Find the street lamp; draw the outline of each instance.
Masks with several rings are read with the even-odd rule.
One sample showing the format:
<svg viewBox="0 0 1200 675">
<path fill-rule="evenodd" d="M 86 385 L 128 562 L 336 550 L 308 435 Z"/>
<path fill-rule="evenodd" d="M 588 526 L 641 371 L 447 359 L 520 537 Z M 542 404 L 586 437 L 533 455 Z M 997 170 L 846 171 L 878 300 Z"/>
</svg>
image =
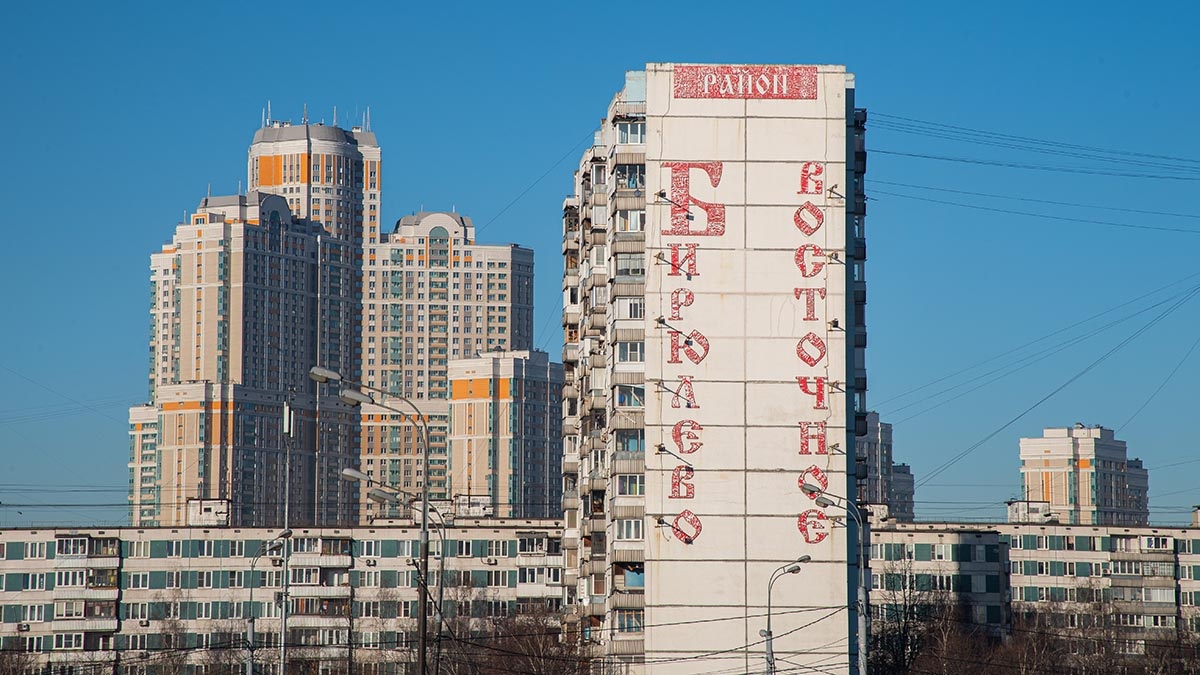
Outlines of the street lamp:
<svg viewBox="0 0 1200 675">
<path fill-rule="evenodd" d="M 423 446 L 422 461 L 422 512 L 420 536 L 421 556 L 421 574 L 423 579 L 428 580 L 428 558 L 429 540 L 428 533 L 430 461 L 430 450 L 428 427 L 426 418 L 417 405 L 407 398 L 363 383 L 344 379 L 336 371 L 315 365 L 310 371 L 310 378 L 319 383 L 336 382 L 354 387 L 340 390 L 339 397 L 346 404 L 357 407 L 366 404 L 372 404 L 400 414 L 407 414 L 402 411 L 378 402 L 370 395 L 361 391 L 363 389 L 376 392 L 405 403 L 412 408 L 421 424 Z M 427 662 L 428 592 L 419 596 L 418 619 L 419 627 L 418 670 L 421 675 L 425 675 Z"/>
<path fill-rule="evenodd" d="M 811 555 L 803 555 L 793 562 L 781 566 L 772 573 L 768 585 L 768 592 L 766 622 L 766 630 L 760 630 L 759 635 L 765 639 L 765 652 L 768 675 L 774 675 L 776 671 L 775 657 L 773 650 L 773 634 L 771 625 L 772 613 L 772 596 L 773 586 L 777 579 L 787 574 L 795 574 L 801 572 L 802 564 L 811 561 Z"/>
<path fill-rule="evenodd" d="M 255 568 L 257 563 L 263 555 L 282 550 L 285 539 L 289 539 L 293 535 L 290 528 L 282 531 L 273 538 L 262 543 L 258 551 L 251 561 L 250 566 L 250 578 L 245 582 L 249 589 L 249 610 L 250 614 L 247 620 L 247 647 L 248 651 L 246 671 L 246 675 L 254 675 L 255 623 L 257 611 L 253 599 L 253 591 L 257 582 L 257 578 L 255 574 Z"/>
<path fill-rule="evenodd" d="M 857 548 L 857 562 L 859 571 L 858 588 L 858 610 L 857 614 L 858 632 L 858 675 L 865 675 L 867 671 L 867 648 L 869 633 L 869 617 L 867 593 L 870 586 L 869 574 L 864 562 L 863 549 L 867 534 L 865 522 L 857 505 L 852 500 L 827 493 L 822 487 L 804 481 L 801 485 L 802 492 L 813 498 L 815 503 L 821 508 L 836 507 L 844 510 L 854 519 L 858 528 L 859 541 Z"/>
</svg>

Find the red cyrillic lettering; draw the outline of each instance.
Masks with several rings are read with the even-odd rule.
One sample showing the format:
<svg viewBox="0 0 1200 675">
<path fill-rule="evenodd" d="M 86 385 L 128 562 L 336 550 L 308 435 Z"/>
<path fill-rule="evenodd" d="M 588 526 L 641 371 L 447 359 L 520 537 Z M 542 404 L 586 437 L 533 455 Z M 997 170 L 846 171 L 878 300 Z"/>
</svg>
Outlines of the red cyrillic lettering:
<svg viewBox="0 0 1200 675">
<path fill-rule="evenodd" d="M 798 486 L 803 490 L 803 486 L 808 483 L 821 488 L 822 492 L 828 488 L 828 477 L 826 473 L 816 465 L 810 465 L 800 476 L 797 481 Z M 805 493 L 811 500 L 815 500 L 820 494 L 809 494 Z M 811 477 L 811 480 L 806 480 L 806 477 Z"/>
<path fill-rule="evenodd" d="M 803 295 L 805 300 L 806 313 L 803 320 L 808 321 L 813 321 L 817 319 L 815 312 L 815 300 L 817 296 L 823 300 L 826 298 L 827 292 L 825 288 L 794 288 L 794 292 L 795 298 L 799 300 Z"/>
<path fill-rule="evenodd" d="M 693 330 L 685 340 L 680 331 L 671 330 L 667 332 L 670 338 L 670 357 L 667 363 L 676 364 L 682 363 L 679 357 L 681 347 L 688 360 L 697 365 L 704 360 L 708 354 L 710 347 L 709 342 L 705 336 L 697 330 Z M 699 345 L 703 349 L 703 353 L 698 352 L 691 344 Z"/>
<path fill-rule="evenodd" d="M 802 276 L 806 278 L 810 278 L 818 274 L 824 268 L 825 262 L 818 260 L 808 261 L 806 254 L 810 254 L 815 258 L 824 256 L 823 250 L 819 246 L 812 244 L 805 244 L 796 249 L 794 257 L 794 261 Z"/>
<path fill-rule="evenodd" d="M 671 269 L 668 273 L 668 276 L 678 276 L 681 274 L 685 274 L 690 277 L 699 275 L 697 263 L 696 253 L 698 249 L 698 245 L 694 243 L 682 244 L 687 251 L 682 257 L 679 251 L 681 244 L 668 244 L 671 251 L 670 265 Z"/>
<path fill-rule="evenodd" d="M 821 410 L 828 409 L 825 402 L 827 379 L 823 377 L 816 377 L 812 378 L 815 390 L 811 389 L 809 384 L 810 378 L 805 376 L 797 376 L 796 379 L 798 383 L 800 390 L 804 393 L 815 397 L 813 409 Z"/>
<path fill-rule="evenodd" d="M 800 176 L 800 188 L 797 194 L 821 194 L 823 191 L 823 181 L 817 177 L 823 175 L 824 169 L 824 165 L 817 162 L 807 162 L 802 165 Z"/>
<path fill-rule="evenodd" d="M 810 367 L 814 367 L 825 357 L 827 350 L 824 340 L 811 331 L 799 340 L 796 347 L 796 351 L 798 358 Z M 810 354 L 807 346 L 817 351 L 816 354 Z"/>
<path fill-rule="evenodd" d="M 679 387 L 672 391 L 673 395 L 671 403 L 671 408 L 679 408 L 682 402 L 688 408 L 700 408 L 696 400 L 691 376 L 681 375 L 677 377 L 680 381 Z"/>
<path fill-rule="evenodd" d="M 675 468 L 672 475 L 672 485 L 669 499 L 694 499 L 694 486 L 686 481 L 694 478 L 694 469 L 684 465 L 680 465 Z"/>
<path fill-rule="evenodd" d="M 697 539 L 702 530 L 702 523 L 698 516 L 689 510 L 683 510 L 674 520 L 672 526 L 673 532 L 678 539 L 686 544 L 691 544 Z M 691 534 L 679 526 L 681 520 L 691 528 Z"/>
<path fill-rule="evenodd" d="M 691 306 L 694 301 L 694 295 L 691 290 L 684 288 L 680 288 L 673 291 L 671 295 L 671 314 L 668 320 L 677 321 L 682 319 L 680 308 Z"/>
<path fill-rule="evenodd" d="M 675 444 L 677 451 L 682 454 L 692 454 L 699 450 L 703 445 L 699 440 L 700 436 L 697 432 L 703 430 L 703 427 L 698 423 L 692 420 L 681 420 L 674 425 L 672 429 L 672 438 Z M 685 450 L 684 446 L 684 440 L 692 441 Z"/>
<path fill-rule="evenodd" d="M 806 236 L 811 236 L 817 232 L 823 224 L 824 216 L 823 212 L 816 206 L 809 201 L 807 201 L 796 210 L 793 217 L 795 226 L 803 232 Z M 805 213 L 811 218 L 812 222 L 805 218 Z"/>
<path fill-rule="evenodd" d="M 799 422 L 800 432 L 800 449 L 799 454 L 804 455 L 814 454 L 810 451 L 810 445 L 812 441 L 816 441 L 816 454 L 822 455 L 827 454 L 826 443 L 826 422 L 811 422 L 804 421 Z"/>
<path fill-rule="evenodd" d="M 811 509 L 800 514 L 798 521 L 798 528 L 806 543 L 811 544 L 817 544 L 827 538 L 829 533 L 827 524 L 828 518 L 824 512 L 816 509 Z"/>
<path fill-rule="evenodd" d="M 671 169 L 671 228 L 662 230 L 662 235 L 689 236 L 720 236 L 724 235 L 726 210 L 724 205 L 703 202 L 690 195 L 690 170 L 699 169 L 705 172 L 712 187 L 717 187 L 722 179 L 723 163 L 718 161 L 710 162 L 663 162 L 662 166 Z M 705 230 L 693 231 L 688 217 L 691 204 L 699 206 L 706 213 L 707 225 Z"/>
</svg>

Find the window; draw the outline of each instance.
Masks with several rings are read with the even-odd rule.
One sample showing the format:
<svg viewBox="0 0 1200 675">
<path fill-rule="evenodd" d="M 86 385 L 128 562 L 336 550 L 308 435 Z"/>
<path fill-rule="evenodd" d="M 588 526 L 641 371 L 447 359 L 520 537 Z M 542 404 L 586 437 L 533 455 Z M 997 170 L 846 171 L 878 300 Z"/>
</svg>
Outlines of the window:
<svg viewBox="0 0 1200 675">
<path fill-rule="evenodd" d="M 627 342 L 616 342 L 617 361 L 621 363 L 643 363 L 645 359 L 645 351 L 644 342 L 636 341 L 631 341 Z"/>
<path fill-rule="evenodd" d="M 24 636 L 22 645 L 25 652 L 42 652 L 44 649 L 44 638 L 47 636 Z"/>
<path fill-rule="evenodd" d="M 362 557 L 380 557 L 380 542 L 377 540 L 367 540 L 361 542 L 362 546 Z"/>
<path fill-rule="evenodd" d="M 526 537 L 520 537 L 518 543 L 518 552 L 521 554 L 543 554 L 545 551 L 545 540 L 544 536 L 528 536 Z"/>
<path fill-rule="evenodd" d="M 201 571 L 197 573 L 197 588 L 213 588 L 213 577 L 214 573 L 211 571 Z"/>
<path fill-rule="evenodd" d="M 457 540 L 457 546 L 456 557 L 472 557 L 471 544 L 471 540 Z"/>
<path fill-rule="evenodd" d="M 63 538 L 57 540 L 57 555 L 60 557 L 79 557 L 87 555 L 87 547 L 88 539 L 84 537 L 82 538 Z"/>
<path fill-rule="evenodd" d="M 292 553 L 312 553 L 319 552 L 318 539 L 311 537 L 292 538 Z"/>
<path fill-rule="evenodd" d="M 644 298 L 638 297 L 616 297 L 617 319 L 643 319 L 645 315 L 644 309 L 645 305 Z"/>
<path fill-rule="evenodd" d="M 130 543 L 130 557 L 137 558 L 150 558 L 150 541 L 134 541 Z"/>
<path fill-rule="evenodd" d="M 45 621 L 45 605 L 41 604 L 35 605 L 26 605 L 21 607 L 21 622 L 41 622 Z M 73 616 L 82 616 L 82 601 L 77 602 L 80 605 L 79 614 Z M 64 604 L 75 604 L 73 603 L 61 603 Z M 56 611 L 56 618 L 58 616 Z"/>
<path fill-rule="evenodd" d="M 181 586 L 180 582 L 181 574 L 179 571 L 167 571 L 165 577 L 165 588 L 180 588 Z"/>
<path fill-rule="evenodd" d="M 46 586 L 46 573 L 39 573 L 37 574 L 26 574 L 22 575 L 22 590 L 45 590 Z"/>
<path fill-rule="evenodd" d="M 47 548 L 46 542 L 26 542 L 24 546 L 26 559 L 42 559 L 46 558 Z"/>
<path fill-rule="evenodd" d="M 86 574 L 85 570 L 61 570 L 56 573 L 56 587 L 82 587 L 86 585 Z"/>
<path fill-rule="evenodd" d="M 640 144 L 645 143 L 646 130 L 646 126 L 645 122 L 623 122 L 616 125 L 619 144 Z"/>
<path fill-rule="evenodd" d="M 290 571 L 290 583 L 294 585 L 318 585 L 320 582 L 320 568 L 292 568 Z"/>
<path fill-rule="evenodd" d="M 644 432 L 639 429 L 620 429 L 615 431 L 616 451 L 641 453 L 645 451 Z"/>
<path fill-rule="evenodd" d="M 643 519 L 621 519 L 616 521 L 615 520 L 616 540 L 643 540 Z"/>
<path fill-rule="evenodd" d="M 614 611 L 614 620 L 617 632 L 627 633 L 634 632 L 642 632 L 644 623 L 644 610 L 638 609 L 634 610 L 630 609 L 619 609 Z"/>
<path fill-rule="evenodd" d="M 627 210 L 624 209 L 615 211 L 615 230 L 618 232 L 640 232 L 645 230 L 646 215 L 644 210 Z"/>
<path fill-rule="evenodd" d="M 167 557 L 174 558 L 182 557 L 182 541 L 167 541 Z"/>
<path fill-rule="evenodd" d="M 616 405 L 627 407 L 644 407 L 644 385 L 621 384 L 615 386 L 616 396 Z"/>
<path fill-rule="evenodd" d="M 232 540 L 230 543 L 230 557 L 245 557 L 245 540 Z"/>
<path fill-rule="evenodd" d="M 487 557 L 506 557 L 508 549 L 507 544 L 508 542 L 500 540 L 489 540 L 487 548 Z"/>
<path fill-rule="evenodd" d="M 200 557 L 213 557 L 213 540 L 201 540 L 196 542 L 197 555 Z"/>
<path fill-rule="evenodd" d="M 1170 543 L 1170 539 L 1166 537 L 1149 536 L 1151 537 L 1143 537 L 1143 550 L 1168 550 L 1171 548 Z"/>
<path fill-rule="evenodd" d="M 932 556 L 933 560 L 939 561 L 950 560 L 949 549 L 950 545 L 946 544 L 934 544 L 932 552 Z"/>
<path fill-rule="evenodd" d="M 149 603 L 125 603 L 126 619 L 131 619 L 146 620 L 150 618 L 149 611 Z M 235 606 L 240 606 L 240 603 L 235 603 Z"/>
<path fill-rule="evenodd" d="M 643 188 L 645 183 L 645 166 L 641 164 L 617 164 L 614 172 L 615 186 L 618 189 L 627 189 L 631 190 Z"/>
<path fill-rule="evenodd" d="M 84 601 L 59 601 L 55 603 L 54 616 L 55 619 L 81 618 L 84 616 Z M 24 619 L 28 621 L 32 619 Z"/>
<path fill-rule="evenodd" d="M 645 268 L 644 255 L 639 253 L 618 253 L 614 256 L 615 274 L 618 276 L 626 275 L 637 276 L 644 276 L 645 272 Z"/>
<path fill-rule="evenodd" d="M 130 573 L 129 578 L 129 589 L 149 589 L 149 572 L 141 572 L 139 573 Z"/>
<path fill-rule="evenodd" d="M 507 571 L 499 570 L 489 570 L 487 573 L 487 585 L 490 587 L 505 587 L 508 585 L 507 578 Z"/>
<path fill-rule="evenodd" d="M 617 475 L 617 496 L 644 496 L 645 492 L 645 479 L 644 475 L 637 474 Z"/>
<path fill-rule="evenodd" d="M 54 650 L 79 650 L 83 649 L 83 633 L 69 633 L 67 634 L 56 634 L 54 637 Z"/>
</svg>

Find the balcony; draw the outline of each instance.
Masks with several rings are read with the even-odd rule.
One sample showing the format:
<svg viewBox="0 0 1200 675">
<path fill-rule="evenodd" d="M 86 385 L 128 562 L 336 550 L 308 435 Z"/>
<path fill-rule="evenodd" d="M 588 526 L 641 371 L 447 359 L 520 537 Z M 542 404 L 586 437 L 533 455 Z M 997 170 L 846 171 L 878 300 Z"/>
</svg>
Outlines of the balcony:
<svg viewBox="0 0 1200 675">
<path fill-rule="evenodd" d="M 84 618 L 80 619 L 66 619 L 53 621 L 51 625 L 51 629 L 56 632 L 114 632 L 118 630 L 118 620 L 115 618 Z"/>
<path fill-rule="evenodd" d="M 345 598 L 347 599 L 351 597 L 351 588 L 349 585 L 327 586 L 293 585 L 289 587 L 289 593 L 292 597 L 299 598 Z"/>
<path fill-rule="evenodd" d="M 626 592 L 614 592 L 609 598 L 609 603 L 612 608 L 617 609 L 641 609 L 645 607 L 644 593 L 640 592 L 624 591 Z"/>
<path fill-rule="evenodd" d="M 71 587 L 56 587 L 51 594 L 54 599 L 98 600 L 107 600 L 114 601 L 118 599 L 119 590 L 115 587 L 109 588 L 90 588 L 75 586 Z"/>
<path fill-rule="evenodd" d="M 120 567 L 120 558 L 117 556 L 98 556 L 96 557 L 57 557 L 54 561 L 54 567 L 57 569 L 116 569 Z"/>
<path fill-rule="evenodd" d="M 352 559 L 350 555 L 329 555 L 306 553 L 296 553 L 291 556 L 289 564 L 290 567 L 312 567 L 335 568 L 350 568 Z"/>
<path fill-rule="evenodd" d="M 338 627 L 345 628 L 349 621 L 348 617 L 342 616 L 292 615 L 288 617 L 288 624 L 289 630 L 296 628 L 319 628 Z M 344 655 L 344 646 L 341 651 Z"/>
</svg>

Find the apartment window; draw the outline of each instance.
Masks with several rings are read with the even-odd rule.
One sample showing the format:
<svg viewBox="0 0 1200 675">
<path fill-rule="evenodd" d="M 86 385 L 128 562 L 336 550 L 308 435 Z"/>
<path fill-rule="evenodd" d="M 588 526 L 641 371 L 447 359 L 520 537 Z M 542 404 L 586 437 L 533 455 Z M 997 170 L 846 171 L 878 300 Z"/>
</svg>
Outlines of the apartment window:
<svg viewBox="0 0 1200 675">
<path fill-rule="evenodd" d="M 617 276 L 627 275 L 636 276 L 643 276 L 645 273 L 645 268 L 644 255 L 639 253 L 617 253 L 614 258 L 615 272 Z"/>
<path fill-rule="evenodd" d="M 645 360 L 645 349 L 644 342 L 638 341 L 623 342 L 616 342 L 617 361 L 623 363 L 643 363 Z"/>
<path fill-rule="evenodd" d="M 1167 537 L 1161 537 L 1152 536 L 1143 538 L 1143 550 L 1168 550 L 1171 548 L 1170 543 L 1170 539 Z"/>
<path fill-rule="evenodd" d="M 196 542 L 197 546 L 197 555 L 200 557 L 213 557 L 213 540 L 202 540 Z"/>
<path fill-rule="evenodd" d="M 181 586 L 180 579 L 182 574 L 178 571 L 167 571 L 165 575 L 165 588 L 180 588 Z"/>
<path fill-rule="evenodd" d="M 57 555 L 60 557 L 81 557 L 87 555 L 87 549 L 88 539 L 86 538 L 63 538 L 57 540 Z"/>
<path fill-rule="evenodd" d="M 645 122 L 623 122 L 617 124 L 618 144 L 641 144 L 645 143 L 646 131 L 646 126 Z"/>
<path fill-rule="evenodd" d="M 150 541 L 134 541 L 130 543 L 130 557 L 137 558 L 150 558 Z"/>
<path fill-rule="evenodd" d="M 245 557 L 245 540 L 232 540 L 230 543 L 230 557 Z"/>
<path fill-rule="evenodd" d="M 616 537 L 617 540 L 643 540 L 643 519 L 622 519 L 615 521 Z"/>
<path fill-rule="evenodd" d="M 361 541 L 362 547 L 362 557 L 380 557 L 380 542 L 376 540 Z"/>
<path fill-rule="evenodd" d="M 505 587 L 508 585 L 507 576 L 507 571 L 499 570 L 489 570 L 487 574 L 487 585 L 490 587 Z"/>
<path fill-rule="evenodd" d="M 623 452 L 645 452 L 644 432 L 642 430 L 626 429 L 621 429 L 615 431 L 616 450 Z"/>
<path fill-rule="evenodd" d="M 531 537 L 520 537 L 518 541 L 518 552 L 522 554 L 541 554 L 545 553 L 545 545 L 546 541 L 543 536 L 535 536 Z"/>
<path fill-rule="evenodd" d="M 85 570 L 61 570 L 56 573 L 56 587 L 82 587 L 86 585 L 86 574 Z"/>
<path fill-rule="evenodd" d="M 644 624 L 644 610 L 638 609 L 619 609 L 614 611 L 614 621 L 617 632 L 625 633 L 638 632 L 642 632 Z"/>
<path fill-rule="evenodd" d="M 130 573 L 129 578 L 129 588 L 134 589 L 149 589 L 149 572 L 141 572 L 139 573 Z"/>
<path fill-rule="evenodd" d="M 27 559 L 46 559 L 47 547 L 46 542 L 26 542 L 24 547 L 25 551 L 24 557 Z"/>
<path fill-rule="evenodd" d="M 623 407 L 644 407 L 644 385 L 621 384 L 615 386 L 616 398 L 616 405 Z"/>
<path fill-rule="evenodd" d="M 84 601 L 60 601 L 55 603 L 54 618 L 59 619 L 78 618 L 82 618 L 84 614 L 85 605 Z"/>
<path fill-rule="evenodd" d="M 616 298 L 617 319 L 643 319 L 645 315 L 645 303 L 644 298 L 624 297 Z"/>
<path fill-rule="evenodd" d="M 46 586 L 46 573 L 39 573 L 37 574 L 26 574 L 22 575 L 22 590 L 45 590 Z"/>
<path fill-rule="evenodd" d="M 634 210 L 621 209 L 615 212 L 615 230 L 618 232 L 642 232 L 645 228 L 646 216 L 645 211 L 640 209 Z"/>
<path fill-rule="evenodd" d="M 213 571 L 199 571 L 197 577 L 197 588 L 213 588 Z"/>
<path fill-rule="evenodd" d="M 167 541 L 167 557 L 174 558 L 182 557 L 182 541 Z"/>
<path fill-rule="evenodd" d="M 644 496 L 645 492 L 645 479 L 644 475 L 637 474 L 617 475 L 617 496 Z"/>
<path fill-rule="evenodd" d="M 645 166 L 641 164 L 618 164 L 615 169 L 614 174 L 617 189 L 639 189 L 644 188 L 645 182 Z"/>
<path fill-rule="evenodd" d="M 38 604 L 36 605 L 28 605 L 22 606 L 21 611 L 22 622 L 45 622 L 45 605 Z M 82 614 L 82 602 L 77 603 L 80 605 L 80 617 Z M 66 604 L 74 604 L 72 603 L 63 603 Z"/>
<path fill-rule="evenodd" d="M 501 540 L 489 540 L 487 548 L 487 557 L 506 557 L 508 554 L 508 542 Z"/>
<path fill-rule="evenodd" d="M 83 633 L 68 633 L 66 634 L 56 634 L 54 637 L 54 650 L 79 650 L 83 649 Z"/>
</svg>

